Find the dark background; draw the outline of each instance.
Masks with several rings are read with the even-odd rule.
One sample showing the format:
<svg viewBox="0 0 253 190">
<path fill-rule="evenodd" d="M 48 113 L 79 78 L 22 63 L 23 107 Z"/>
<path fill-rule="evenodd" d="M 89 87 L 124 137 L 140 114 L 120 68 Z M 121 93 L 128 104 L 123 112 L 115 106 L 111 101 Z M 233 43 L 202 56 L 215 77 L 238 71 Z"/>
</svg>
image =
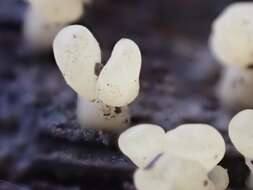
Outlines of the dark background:
<svg viewBox="0 0 253 190">
<path fill-rule="evenodd" d="M 56 65 L 51 51 L 34 55 L 25 49 L 25 43 L 22 39 L 22 26 L 27 4 L 19 0 L 0 0 L 0 180 L 0 189 L 21 190 L 25 189 L 58 190 L 82 190 L 134 190 L 131 177 L 135 168 L 126 157 L 121 154 L 117 147 L 117 135 L 111 133 L 80 128 L 75 115 L 76 95 L 65 83 Z M 182 123 L 208 123 L 216 127 L 223 135 L 227 143 L 227 153 L 221 164 L 228 169 L 231 181 L 230 185 L 232 189 L 243 189 L 248 170 L 242 158 L 232 147 L 227 136 L 227 123 L 234 114 L 233 110 L 227 110 L 221 106 L 215 95 L 215 88 L 221 74 L 222 69 L 210 53 L 207 43 L 212 21 L 233 0 L 95 0 L 85 10 L 85 15 L 77 22 L 86 26 L 94 33 L 103 50 L 103 61 L 107 60 L 112 48 L 116 41 L 123 37 L 131 38 L 139 44 L 143 57 L 143 66 L 141 76 L 141 92 L 139 97 L 131 106 L 133 124 L 147 122 L 159 124 L 167 130 L 173 128 Z"/>
</svg>

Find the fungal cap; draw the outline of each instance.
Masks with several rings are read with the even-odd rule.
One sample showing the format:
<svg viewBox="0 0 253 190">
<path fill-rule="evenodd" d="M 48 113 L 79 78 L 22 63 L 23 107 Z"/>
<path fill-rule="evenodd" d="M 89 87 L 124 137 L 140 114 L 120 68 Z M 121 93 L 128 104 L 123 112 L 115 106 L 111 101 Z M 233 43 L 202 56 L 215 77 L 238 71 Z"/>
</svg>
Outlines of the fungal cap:
<svg viewBox="0 0 253 190">
<path fill-rule="evenodd" d="M 118 142 L 120 150 L 127 156 L 131 159 L 131 161 L 137 165 L 138 167 L 143 168 L 147 166 L 157 155 L 162 153 L 163 152 L 163 148 L 165 141 L 164 136 L 165 138 L 165 133 L 163 129 L 159 126 L 154 125 L 150 124 L 142 124 L 130 128 L 128 129 L 120 135 Z"/>
<path fill-rule="evenodd" d="M 225 153 L 225 143 L 223 138 L 217 130 L 211 126 L 204 124 L 185 124 L 180 126 L 173 130 L 167 132 L 166 135 L 167 146 L 165 151 L 169 154 L 188 160 L 192 160 L 200 162 L 208 171 L 212 170 L 221 160 Z"/>
<path fill-rule="evenodd" d="M 155 190 L 153 189 L 162 190 L 175 190 L 173 189 L 180 190 L 215 190 L 215 186 L 209 179 L 207 175 L 208 171 L 198 162 L 189 160 L 186 160 L 167 155 L 163 155 L 151 166 L 147 168 L 143 169 L 139 169 L 135 172 L 134 177 L 134 182 L 138 190 Z"/>
<path fill-rule="evenodd" d="M 233 65 L 241 67 L 246 67 L 252 65 L 253 61 L 253 53 L 252 55 L 253 47 L 253 34 L 252 36 L 253 30 L 253 2 L 241 2 L 239 3 L 235 3 L 227 7 L 223 13 L 214 21 L 212 29 L 212 33 L 210 37 L 210 45 L 211 49 L 218 60 L 227 65 Z"/>
<path fill-rule="evenodd" d="M 216 190 L 223 190 L 227 189 L 227 188 L 229 184 L 229 178 L 227 170 L 222 167 L 218 165 L 208 174 L 208 175 L 210 179 L 214 184 L 216 188 Z"/>
<path fill-rule="evenodd" d="M 78 25 L 73 25 L 65 28 L 60 31 L 56 37 L 53 44 L 53 48 L 56 62 L 62 73 L 66 81 L 80 96 L 89 100 L 96 100 L 96 85 L 97 77 L 95 71 L 96 64 L 101 62 L 101 54 L 99 44 L 89 30 L 85 27 Z"/>
<path fill-rule="evenodd" d="M 253 122 L 253 110 L 245 110 L 238 113 L 238 114 L 233 117 L 229 124 L 229 136 L 236 149 L 247 158 L 253 158 L 253 130 L 252 126 Z"/>
<path fill-rule="evenodd" d="M 48 21 L 58 23 L 67 23 L 72 22 L 80 18 L 83 12 L 83 6 L 84 0 L 29 0 L 29 1 L 34 9 L 39 10 L 40 12 Z"/>
<path fill-rule="evenodd" d="M 110 58 L 107 63 L 102 70 L 99 76 L 97 84 L 97 93 L 98 97 L 104 104 L 117 107 L 125 106 L 132 102 L 138 95 L 139 91 L 139 78 L 141 66 L 141 53 L 136 43 L 131 40 L 127 39 L 122 39 L 118 41 L 113 49 L 112 54 Z"/>
</svg>

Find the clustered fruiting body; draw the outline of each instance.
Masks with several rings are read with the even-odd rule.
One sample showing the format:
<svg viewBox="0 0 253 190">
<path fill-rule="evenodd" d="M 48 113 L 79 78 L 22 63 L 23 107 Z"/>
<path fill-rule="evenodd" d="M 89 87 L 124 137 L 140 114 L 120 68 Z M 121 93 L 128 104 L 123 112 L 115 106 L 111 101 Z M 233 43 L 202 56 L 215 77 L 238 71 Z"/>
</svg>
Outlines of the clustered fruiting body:
<svg viewBox="0 0 253 190">
<path fill-rule="evenodd" d="M 203 124 L 188 124 L 182 125 L 166 133 L 161 127 L 149 124 L 142 124 L 129 129 L 120 135 L 118 143 L 121 151 L 126 155 L 139 167 L 134 176 L 134 180 L 138 190 L 151 190 L 155 188 L 159 190 L 171 190 L 175 189 L 179 190 L 190 189 L 200 190 L 204 189 L 223 190 L 228 186 L 229 181 L 227 171 L 221 167 L 216 165 L 221 161 L 225 153 L 225 143 L 218 131 L 211 126 Z"/>
<path fill-rule="evenodd" d="M 29 2 L 30 6 L 29 6 L 25 17 L 25 21 L 23 30 L 25 42 L 28 46 L 34 50 L 45 50 L 51 48 L 53 40 L 58 32 L 63 28 L 69 24 L 77 20 L 82 16 L 83 12 L 83 6 L 89 2 L 89 0 L 26 0 Z"/>
<path fill-rule="evenodd" d="M 141 53 L 137 45 L 132 40 L 126 39 L 122 39 L 117 42 L 107 63 L 98 72 L 98 66 L 101 67 L 101 51 L 98 42 L 87 28 L 79 25 L 73 25 L 67 27 L 60 31 L 54 41 L 53 48 L 56 61 L 66 81 L 78 94 L 77 115 L 81 124 L 85 127 L 106 129 L 109 130 L 121 130 L 129 126 L 130 119 L 127 106 L 129 104 L 138 96 L 139 90 L 139 80 L 141 65 Z"/>
<path fill-rule="evenodd" d="M 253 188 L 253 167 L 252 163 L 253 157 L 253 130 L 252 126 L 253 122 L 253 110 L 245 110 L 238 113 L 238 114 L 234 116 L 229 125 L 229 136 L 236 149 L 245 157 L 245 162 L 246 164 L 249 168 L 251 172 L 251 176 L 250 176 L 248 181 L 248 185 L 252 190 Z"/>
<path fill-rule="evenodd" d="M 238 109 L 252 107 L 253 105 L 253 99 L 251 98 L 253 95 L 253 87 L 252 89 L 253 81 L 253 34 L 253 2 L 241 2 L 239 3 L 235 3 L 226 8 L 220 16 L 214 21 L 210 38 L 210 47 L 213 53 L 220 63 L 221 62 L 224 66 L 224 72 L 219 85 L 218 90 L 218 94 L 222 103 L 229 108 Z"/>
</svg>

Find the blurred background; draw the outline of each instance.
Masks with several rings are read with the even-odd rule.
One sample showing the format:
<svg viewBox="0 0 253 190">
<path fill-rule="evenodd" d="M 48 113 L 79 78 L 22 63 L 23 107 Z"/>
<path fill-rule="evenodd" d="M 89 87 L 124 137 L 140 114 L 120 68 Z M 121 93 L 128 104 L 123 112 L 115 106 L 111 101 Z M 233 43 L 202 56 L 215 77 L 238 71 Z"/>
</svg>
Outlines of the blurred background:
<svg viewBox="0 0 253 190">
<path fill-rule="evenodd" d="M 50 48 L 45 51 L 35 53 L 28 48 L 22 32 L 25 16 L 29 6 L 27 2 L 19 0 L 0 0 L 0 181 L 0 189 L 21 190 L 31 189 L 54 190 L 77 190 L 81 189 L 94 190 L 134 190 L 131 177 L 135 167 L 120 153 L 116 145 L 116 137 L 110 133 L 90 130 L 80 128 L 75 116 L 76 102 L 76 94 L 65 83 L 56 65 Z M 207 44 L 212 22 L 219 13 L 229 4 L 236 1 L 230 0 L 92 0 L 84 9 L 84 15 L 74 23 L 82 24 L 90 29 L 99 42 L 103 52 L 103 63 L 107 60 L 114 44 L 121 38 L 125 37 L 135 40 L 140 47 L 143 57 L 143 67 L 141 75 L 141 94 L 135 103 L 131 107 L 133 124 L 145 122 L 160 124 L 167 130 L 187 122 L 200 122 L 212 124 L 223 134 L 227 141 L 228 152 L 222 164 L 230 168 L 232 180 L 231 187 L 237 189 L 243 187 L 248 171 L 241 157 L 234 152 L 229 143 L 226 133 L 226 126 L 234 112 L 223 108 L 215 96 L 215 88 L 221 72 L 221 67 L 214 59 L 209 50 Z M 233 167 L 234 162 L 238 162 L 238 168 Z"/>
</svg>

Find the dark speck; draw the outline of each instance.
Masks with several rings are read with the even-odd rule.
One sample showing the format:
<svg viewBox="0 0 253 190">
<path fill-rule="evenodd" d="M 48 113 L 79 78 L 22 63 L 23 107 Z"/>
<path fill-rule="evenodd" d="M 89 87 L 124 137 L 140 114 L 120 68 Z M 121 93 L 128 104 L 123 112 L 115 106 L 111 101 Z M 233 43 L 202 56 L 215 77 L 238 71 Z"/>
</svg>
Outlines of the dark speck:
<svg viewBox="0 0 253 190">
<path fill-rule="evenodd" d="M 100 63 L 96 63 L 95 67 L 94 72 L 96 76 L 99 76 L 100 73 L 103 67 L 104 66 Z"/>
<path fill-rule="evenodd" d="M 127 119 L 126 118 L 124 122 L 126 123 L 129 123 L 129 120 Z"/>
<path fill-rule="evenodd" d="M 115 111 L 116 114 L 120 114 L 122 111 L 123 110 L 119 107 L 115 107 L 114 113 Z"/>
<path fill-rule="evenodd" d="M 104 116 L 110 116 L 110 113 L 104 113 Z"/>
<path fill-rule="evenodd" d="M 204 186 L 207 186 L 208 185 L 208 181 L 206 179 L 203 183 Z"/>
<path fill-rule="evenodd" d="M 247 69 L 252 70 L 253 68 L 253 64 L 251 64 L 247 66 Z"/>
</svg>

